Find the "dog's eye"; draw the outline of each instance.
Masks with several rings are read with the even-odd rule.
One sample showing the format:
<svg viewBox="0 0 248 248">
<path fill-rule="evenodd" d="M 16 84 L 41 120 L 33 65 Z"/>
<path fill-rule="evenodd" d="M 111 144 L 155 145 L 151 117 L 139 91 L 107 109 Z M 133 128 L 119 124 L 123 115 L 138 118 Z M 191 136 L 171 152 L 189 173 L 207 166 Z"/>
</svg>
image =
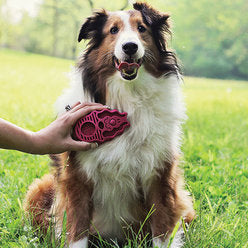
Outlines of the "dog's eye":
<svg viewBox="0 0 248 248">
<path fill-rule="evenodd" d="M 141 33 L 143 33 L 147 30 L 146 29 L 143 25 L 139 25 L 138 27 L 138 31 Z"/>
<path fill-rule="evenodd" d="M 119 30 L 117 26 L 115 26 L 111 28 L 110 31 L 111 34 L 115 34 L 118 33 Z"/>
</svg>

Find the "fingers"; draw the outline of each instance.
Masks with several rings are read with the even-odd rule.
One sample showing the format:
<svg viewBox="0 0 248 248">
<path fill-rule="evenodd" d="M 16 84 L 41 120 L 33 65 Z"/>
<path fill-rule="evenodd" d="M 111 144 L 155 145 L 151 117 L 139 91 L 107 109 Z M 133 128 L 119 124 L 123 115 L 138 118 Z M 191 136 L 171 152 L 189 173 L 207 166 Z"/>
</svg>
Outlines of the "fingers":
<svg viewBox="0 0 248 248">
<path fill-rule="evenodd" d="M 74 125 L 76 121 L 80 118 L 86 115 L 95 110 L 101 110 L 105 108 L 109 108 L 106 106 L 104 106 L 100 104 L 95 104 L 93 105 L 89 105 L 79 109 L 71 115 L 72 121 L 72 122 Z"/>
<path fill-rule="evenodd" d="M 73 109 L 74 108 L 78 105 L 82 103 L 79 101 L 73 105 L 72 106 L 71 108 Z"/>
<path fill-rule="evenodd" d="M 94 149 L 98 147 L 98 144 L 96 143 L 89 143 L 80 141 L 76 141 L 72 140 L 71 141 L 68 145 L 68 150 L 75 151 L 86 151 L 92 149 Z"/>
<path fill-rule="evenodd" d="M 80 104 L 76 104 L 75 107 L 73 107 L 70 111 L 70 113 L 74 113 L 80 109 L 85 107 L 92 106 L 104 106 L 102 104 L 96 103 L 87 102 Z"/>
</svg>

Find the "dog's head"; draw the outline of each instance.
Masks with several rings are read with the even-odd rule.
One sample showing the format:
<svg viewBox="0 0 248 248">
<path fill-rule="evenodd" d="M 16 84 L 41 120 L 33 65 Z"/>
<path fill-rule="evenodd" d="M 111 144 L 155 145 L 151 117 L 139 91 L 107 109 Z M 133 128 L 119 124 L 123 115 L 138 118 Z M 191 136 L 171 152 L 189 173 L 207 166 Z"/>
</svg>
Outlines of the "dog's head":
<svg viewBox="0 0 248 248">
<path fill-rule="evenodd" d="M 166 44 L 166 34 L 170 33 L 168 21 L 169 15 L 159 12 L 148 5 L 144 3 L 135 3 L 133 6 L 135 10 L 110 12 L 103 10 L 95 13 L 85 21 L 81 28 L 78 39 L 79 43 L 83 39 L 89 39 L 88 46 L 83 61 L 83 66 L 86 74 L 100 78 L 102 82 L 109 76 L 118 73 L 122 79 L 130 81 L 135 79 L 138 75 L 140 66 L 143 66 L 150 73 L 156 77 L 159 77 L 163 74 L 167 73 L 171 70 L 177 70 L 177 65 L 173 53 L 167 51 Z M 97 85 L 91 85 L 88 87 L 94 87 Z"/>
</svg>

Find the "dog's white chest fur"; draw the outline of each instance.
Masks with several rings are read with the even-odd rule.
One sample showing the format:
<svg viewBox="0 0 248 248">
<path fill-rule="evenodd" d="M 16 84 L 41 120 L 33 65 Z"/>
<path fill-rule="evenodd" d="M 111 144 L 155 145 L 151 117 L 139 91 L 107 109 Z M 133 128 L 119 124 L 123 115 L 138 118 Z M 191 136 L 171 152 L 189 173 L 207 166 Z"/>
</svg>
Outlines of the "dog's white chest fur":
<svg viewBox="0 0 248 248">
<path fill-rule="evenodd" d="M 93 197 L 95 212 L 94 221 L 97 228 L 105 235 L 111 234 L 120 235 L 120 231 L 118 226 L 122 219 L 128 222 L 134 220 L 131 209 L 133 202 L 138 199 L 139 193 L 137 190 L 137 178 L 145 195 L 148 191 L 150 179 L 155 175 L 156 169 L 162 167 L 165 161 L 171 162 L 174 156 L 179 152 L 179 140 L 181 128 L 181 122 L 185 117 L 183 104 L 180 89 L 180 79 L 175 75 L 158 79 L 153 77 L 141 68 L 139 74 L 139 78 L 130 82 L 124 81 L 116 73 L 107 83 L 107 99 L 106 104 L 112 108 L 127 112 L 131 126 L 122 135 L 117 137 L 113 140 L 102 145 L 94 150 L 78 153 L 77 158 L 81 165 L 81 169 L 95 183 Z M 58 107 L 62 110 L 65 105 L 74 103 L 78 101 L 90 101 L 83 92 L 82 81 L 77 79 L 72 86 L 58 101 Z"/>
</svg>

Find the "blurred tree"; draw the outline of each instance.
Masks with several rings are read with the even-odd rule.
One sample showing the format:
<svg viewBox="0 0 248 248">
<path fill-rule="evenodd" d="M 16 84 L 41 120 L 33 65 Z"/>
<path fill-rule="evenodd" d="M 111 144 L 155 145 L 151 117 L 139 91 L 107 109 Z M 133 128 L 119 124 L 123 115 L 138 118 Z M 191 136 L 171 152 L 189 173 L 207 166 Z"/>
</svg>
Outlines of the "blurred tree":
<svg viewBox="0 0 248 248">
<path fill-rule="evenodd" d="M 13 48 L 17 48 L 17 47 L 15 44 L 16 33 L 17 35 L 19 33 L 18 28 L 14 24 L 11 19 L 10 16 L 10 12 L 8 9 L 4 9 L 4 5 L 6 4 L 6 0 L 0 0 L 0 45 L 4 47 Z"/>
<path fill-rule="evenodd" d="M 227 0 L 223 1 L 209 0 L 200 0 L 196 1 L 182 0 L 146 0 L 159 10 L 171 13 L 172 25 L 174 33 L 171 43 L 177 52 L 184 65 L 184 69 L 187 75 L 226 78 L 231 77 L 248 79 L 248 18 L 246 18 L 248 11 L 248 0 Z M 85 43 L 77 44 L 77 36 L 81 25 L 86 17 L 90 15 L 93 9 L 105 8 L 110 11 L 115 10 L 119 10 L 131 7 L 129 0 L 116 1 L 96 0 L 43 0 L 36 17 L 31 17 L 24 13 L 22 21 L 16 24 L 12 23 L 6 14 L 0 17 L 0 45 L 13 48 L 24 49 L 28 51 L 41 53 L 68 58 L 75 58 L 80 50 L 85 47 Z M 4 3 L 8 0 L 0 0 L 0 8 Z"/>
<path fill-rule="evenodd" d="M 175 46 L 179 55 L 183 62 L 187 74 L 201 76 L 226 78 L 231 76 L 248 79 L 248 18 L 244 18 L 248 12 L 248 0 L 227 0 L 223 1 L 209 0 L 187 1 L 189 0 L 175 0 L 175 5 L 173 10 L 173 14 L 175 26 Z"/>
<path fill-rule="evenodd" d="M 77 41 L 77 36 L 80 29 L 80 26 L 85 18 L 91 13 L 95 6 L 105 6 L 105 1 L 97 0 L 72 0 L 68 1 L 64 0 L 44 0 L 40 8 L 38 16 L 33 20 L 30 16 L 30 21 L 28 21 L 29 16 L 24 16 L 22 22 L 23 32 L 23 36 L 29 39 L 24 38 L 25 42 L 24 46 L 27 51 L 43 53 L 54 56 L 58 56 L 68 58 L 75 58 L 81 46 L 78 46 Z M 127 7 L 129 1 L 122 1 L 108 4 L 111 9 L 122 9 Z"/>
<path fill-rule="evenodd" d="M 18 26 L 22 29 L 21 39 L 25 50 L 32 52 L 44 53 L 49 55 L 70 58 L 75 58 L 77 50 L 77 34 L 81 24 L 82 16 L 86 17 L 91 11 L 87 0 L 84 1 L 85 5 L 82 9 L 82 0 L 72 0 L 68 1 L 64 0 L 44 0 L 42 5 L 40 7 L 38 15 L 34 18 L 24 15 Z"/>
</svg>

